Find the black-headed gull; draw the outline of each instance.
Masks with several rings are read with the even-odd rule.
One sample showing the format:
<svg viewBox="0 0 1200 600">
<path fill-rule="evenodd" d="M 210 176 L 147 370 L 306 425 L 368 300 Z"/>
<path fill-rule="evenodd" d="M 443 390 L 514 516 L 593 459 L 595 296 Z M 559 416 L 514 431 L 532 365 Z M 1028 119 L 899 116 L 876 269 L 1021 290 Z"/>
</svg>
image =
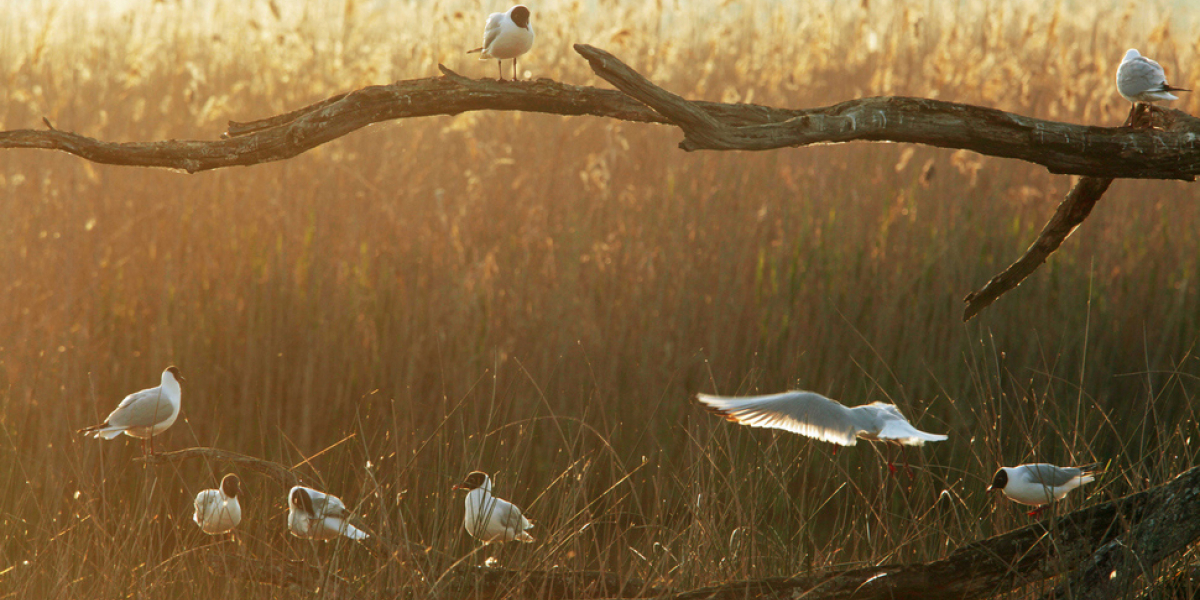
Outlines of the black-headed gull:
<svg viewBox="0 0 1200 600">
<path fill-rule="evenodd" d="M 288 526 L 292 534 L 300 538 L 320 540 L 328 540 L 343 535 L 354 540 L 366 539 L 369 535 L 345 521 L 347 511 L 344 503 L 338 497 L 320 492 L 303 486 L 294 486 L 289 493 L 289 515 Z"/>
<path fill-rule="evenodd" d="M 919 446 L 927 442 L 947 440 L 947 435 L 927 433 L 914 428 L 895 405 L 877 402 L 867 405 L 848 407 L 817 393 L 805 391 L 790 391 L 778 394 L 743 397 L 724 397 L 698 394 L 697 399 L 711 410 L 733 422 L 751 426 L 781 429 L 820 440 L 846 446 L 856 445 L 858 439 Z"/>
<path fill-rule="evenodd" d="M 526 531 L 534 527 L 533 523 L 522 514 L 521 509 L 509 502 L 492 495 L 492 482 L 486 473 L 475 471 L 468 474 L 464 481 L 453 486 L 453 490 L 468 490 L 465 502 L 466 511 L 464 521 L 465 528 L 470 535 L 486 543 L 508 541 L 535 542 L 534 538 Z"/>
<path fill-rule="evenodd" d="M 1035 516 L 1051 502 L 1062 499 L 1069 491 L 1094 480 L 1100 464 L 1096 463 L 1075 467 L 1060 467 L 1046 463 L 1022 464 L 1015 467 L 1002 467 L 995 474 L 991 485 L 987 488 L 988 492 L 999 490 L 1011 500 L 1023 504 L 1040 507 L 1036 510 L 1029 512 L 1029 516 Z"/>
<path fill-rule="evenodd" d="M 1116 81 L 1117 89 L 1121 96 L 1133 103 L 1178 100 L 1176 96 L 1170 93 L 1174 91 L 1192 91 L 1188 89 L 1169 86 L 1163 68 L 1155 61 L 1143 56 L 1135 49 L 1129 49 L 1120 64 L 1116 73 Z"/>
<path fill-rule="evenodd" d="M 515 5 L 506 12 L 490 14 L 485 26 L 483 46 L 467 53 L 481 52 L 480 60 L 498 59 L 499 79 L 503 82 L 502 63 L 504 59 L 513 59 L 513 79 L 517 80 L 517 58 L 531 49 L 535 36 L 530 20 L 531 11 L 523 5 Z"/>
<path fill-rule="evenodd" d="M 162 372 L 160 386 L 136 392 L 125 397 L 103 423 L 79 430 L 96 438 L 112 439 L 123 433 L 143 440 L 143 452 L 149 439 L 150 453 L 153 454 L 153 437 L 170 427 L 179 416 L 181 405 L 181 384 L 184 380 L 176 366 L 170 366 Z"/>
<path fill-rule="evenodd" d="M 194 514 L 193 519 L 203 532 L 213 535 L 229 532 L 239 524 L 242 517 L 242 513 L 238 496 L 240 492 L 240 485 L 239 478 L 233 473 L 224 476 L 218 489 L 205 489 L 198 493 L 194 501 Z"/>
</svg>

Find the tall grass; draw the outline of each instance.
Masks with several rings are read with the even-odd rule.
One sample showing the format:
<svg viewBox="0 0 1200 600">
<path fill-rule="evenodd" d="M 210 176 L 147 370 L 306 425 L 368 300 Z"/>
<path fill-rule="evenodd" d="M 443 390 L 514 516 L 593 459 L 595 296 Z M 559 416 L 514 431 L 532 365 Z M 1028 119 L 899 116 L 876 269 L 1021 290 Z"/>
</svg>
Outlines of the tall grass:
<svg viewBox="0 0 1200 600">
<path fill-rule="evenodd" d="M 322 565 L 364 597 L 407 586 L 423 597 L 455 581 L 445 569 L 495 554 L 513 568 L 601 569 L 682 588 L 847 564 L 935 559 L 963 543 L 1024 524 L 1022 510 L 983 493 L 997 466 L 1035 460 L 1065 464 L 1109 460 L 1109 472 L 1065 503 L 1071 508 L 1153 486 L 1197 462 L 1198 212 L 1196 187 L 1174 182 L 1117 181 L 1093 215 L 1036 275 L 969 325 L 959 324 L 960 299 L 1020 254 L 1073 182 L 1030 165 L 929 148 L 863 144 L 749 153 L 681 153 L 671 127 L 531 114 L 480 113 L 377 125 L 282 163 L 194 175 L 95 165 L 61 154 L 6 150 L 0 160 L 0 597 L 287 595 L 286 591 L 213 574 L 200 557 L 221 554 Z M 750 2 L 548 2 L 532 5 L 538 43 L 521 65 L 535 76 L 596 84 L 571 42 L 606 47 L 667 88 L 688 97 L 800 107 L 871 95 L 905 94 L 969 102 L 1064 121 L 1117 126 L 1128 111 L 1110 81 L 1127 46 L 1157 58 L 1178 85 L 1195 81 L 1200 48 L 1194 14 L 1171 14 L 1162 6 L 965 2 Z M 476 43 L 486 7 L 464 2 L 130 2 L 29 2 L 0 24 L 0 127 L 54 126 L 107 140 L 216 138 L 226 121 L 262 118 L 362 85 L 435 75 L 438 62 L 469 76 L 494 76 L 494 65 L 461 54 Z M 102 418 L 124 394 L 152 385 L 167 364 L 178 364 L 187 378 L 182 416 L 158 446 L 215 446 L 299 467 L 308 483 L 342 496 L 376 537 L 421 547 L 391 559 L 350 543 L 312 544 L 286 535 L 286 489 L 243 471 L 245 519 L 238 545 L 206 538 L 189 522 L 191 498 L 231 468 L 219 463 L 146 468 L 129 438 L 97 443 L 73 432 Z M 842 451 L 795 436 L 728 426 L 691 403 L 694 392 L 767 393 L 791 387 L 813 389 L 851 403 L 893 400 L 924 430 L 950 433 L 950 440 L 908 454 L 915 476 L 887 474 L 883 450 L 864 444 Z M 462 499 L 448 488 L 474 468 L 492 472 L 498 492 L 537 520 L 535 545 L 478 549 L 461 529 Z M 1195 113 L 1199 101 L 1188 95 L 1174 106 Z"/>
</svg>

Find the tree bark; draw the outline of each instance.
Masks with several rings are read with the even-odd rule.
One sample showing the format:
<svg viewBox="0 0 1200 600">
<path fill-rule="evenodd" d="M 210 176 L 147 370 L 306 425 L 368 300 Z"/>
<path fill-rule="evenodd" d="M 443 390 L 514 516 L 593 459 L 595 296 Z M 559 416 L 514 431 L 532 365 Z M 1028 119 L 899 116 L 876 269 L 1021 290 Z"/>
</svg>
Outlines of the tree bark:
<svg viewBox="0 0 1200 600">
<path fill-rule="evenodd" d="M 900 599 L 967 600 L 992 597 L 1038 581 L 1073 572 L 1046 600 L 1073 598 L 1115 598 L 1162 559 L 1183 550 L 1200 537 L 1200 467 L 1193 468 L 1165 484 L 1124 498 L 1102 503 L 965 546 L 941 560 L 921 564 L 868 567 L 787 578 L 744 582 L 707 588 L 673 596 L 671 600 L 742 600 L 750 598 L 781 600 L 803 597 L 807 600 L 896 600 Z"/>
</svg>

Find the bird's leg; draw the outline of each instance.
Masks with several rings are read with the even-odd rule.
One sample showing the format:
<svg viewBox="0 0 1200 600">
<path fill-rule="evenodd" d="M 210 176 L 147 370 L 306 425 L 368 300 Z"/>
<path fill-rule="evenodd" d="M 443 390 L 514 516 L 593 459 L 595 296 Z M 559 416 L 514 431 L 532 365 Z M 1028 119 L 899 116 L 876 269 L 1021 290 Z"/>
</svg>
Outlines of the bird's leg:
<svg viewBox="0 0 1200 600">
<path fill-rule="evenodd" d="M 900 450 L 900 454 L 907 474 L 911 480 L 915 478 L 914 472 L 909 461 L 907 457 L 907 449 L 905 446 L 901 446 Z"/>
<path fill-rule="evenodd" d="M 502 60 L 498 60 L 498 73 L 499 81 L 504 81 L 502 67 Z"/>
<path fill-rule="evenodd" d="M 1037 517 L 1051 506 L 1051 504 L 1047 504 L 1036 507 L 1034 510 L 1028 512 L 1026 516 L 1033 517 Z"/>
<path fill-rule="evenodd" d="M 892 459 L 892 444 L 888 443 L 885 445 L 887 449 L 886 451 L 887 455 L 887 466 L 889 471 L 891 475 L 895 474 L 897 470 Z"/>
<path fill-rule="evenodd" d="M 515 81 L 519 79 L 517 72 L 517 58 L 514 57 L 513 62 L 513 80 Z"/>
</svg>

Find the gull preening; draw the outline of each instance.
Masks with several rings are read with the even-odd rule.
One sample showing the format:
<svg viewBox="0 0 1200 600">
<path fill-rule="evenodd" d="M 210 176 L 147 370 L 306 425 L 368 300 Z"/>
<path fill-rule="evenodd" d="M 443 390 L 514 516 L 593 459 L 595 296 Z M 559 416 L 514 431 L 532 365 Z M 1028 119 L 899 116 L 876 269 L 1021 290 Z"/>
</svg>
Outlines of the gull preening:
<svg viewBox="0 0 1200 600">
<path fill-rule="evenodd" d="M 198 493 L 194 501 L 194 514 L 193 519 L 203 532 L 213 535 L 229 532 L 240 523 L 242 514 L 238 496 L 240 492 L 239 478 L 233 473 L 224 476 L 218 489 L 205 489 Z"/>
<path fill-rule="evenodd" d="M 143 440 L 143 452 L 149 439 L 150 447 L 149 453 L 153 454 L 153 437 L 170 427 L 179 416 L 181 405 L 181 384 L 184 380 L 176 366 L 169 366 L 162 373 L 160 386 L 139 391 L 125 397 L 103 423 L 85 428 L 79 431 L 97 438 L 112 439 L 123 433 Z"/>
<path fill-rule="evenodd" d="M 517 58 L 530 50 L 533 44 L 535 35 L 530 21 L 531 11 L 523 5 L 515 5 L 506 12 L 490 14 L 485 26 L 483 46 L 469 51 L 468 53 L 480 52 L 480 60 L 496 59 L 498 61 L 499 79 L 503 82 L 502 61 L 506 59 L 513 59 L 513 79 L 517 80 Z"/>
<path fill-rule="evenodd" d="M 1143 56 L 1135 49 L 1129 49 L 1120 64 L 1116 73 L 1116 87 L 1121 96 L 1133 103 L 1177 100 L 1178 98 L 1170 92 L 1191 90 L 1172 86 L 1168 84 L 1164 71 L 1158 62 Z"/>
<path fill-rule="evenodd" d="M 486 473 L 475 471 L 468 474 L 464 482 L 452 486 L 454 490 L 468 490 L 465 502 L 466 511 L 464 521 L 465 528 L 470 535 L 484 542 L 510 541 L 514 540 L 528 543 L 536 540 L 526 531 L 534 527 L 533 523 L 522 514 L 521 509 L 509 502 L 492 495 L 492 482 Z"/>
<path fill-rule="evenodd" d="M 292 534 L 301 538 L 319 540 L 330 540 L 342 535 L 354 540 L 364 540 L 369 535 L 346 522 L 347 511 L 345 505 L 339 497 L 301 486 L 294 486 L 289 493 L 289 513 L 288 526 Z"/>
<path fill-rule="evenodd" d="M 730 421 L 750 426 L 780 429 L 824 441 L 846 446 L 856 445 L 858 439 L 919 446 L 927 442 L 947 440 L 947 435 L 924 432 L 913 427 L 895 405 L 877 402 L 871 404 L 849 407 L 817 393 L 806 391 L 790 391 L 771 395 L 740 397 L 726 397 L 698 394 L 697 399 L 709 409 Z"/>
<path fill-rule="evenodd" d="M 1002 467 L 995 474 L 991 485 L 987 488 L 988 492 L 999 490 L 1010 499 L 1018 503 L 1040 507 L 1028 514 L 1033 517 L 1042 511 L 1051 502 L 1062 499 L 1068 492 L 1084 484 L 1093 482 L 1100 464 L 1096 463 L 1075 467 L 1060 467 L 1046 463 L 1022 464 L 1015 467 Z"/>
</svg>

